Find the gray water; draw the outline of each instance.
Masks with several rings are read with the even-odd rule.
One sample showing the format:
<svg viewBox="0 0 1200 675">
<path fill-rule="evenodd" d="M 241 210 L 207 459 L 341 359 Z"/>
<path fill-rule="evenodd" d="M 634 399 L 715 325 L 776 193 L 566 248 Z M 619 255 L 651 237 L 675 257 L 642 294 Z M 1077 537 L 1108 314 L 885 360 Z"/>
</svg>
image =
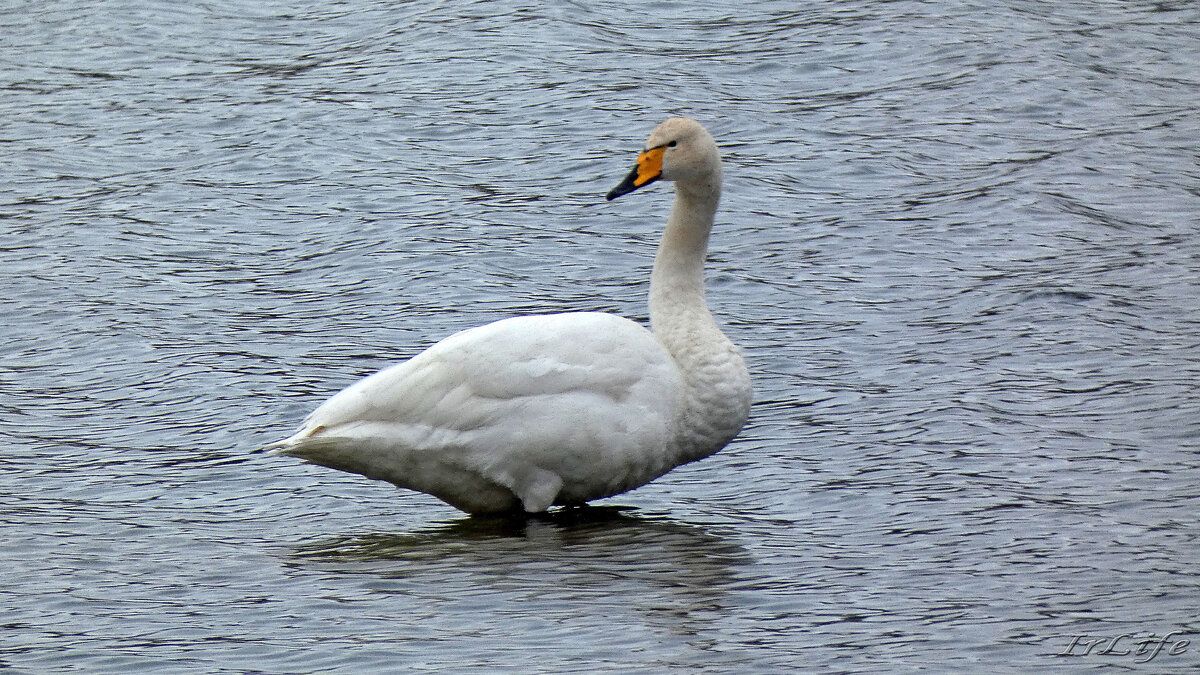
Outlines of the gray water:
<svg viewBox="0 0 1200 675">
<path fill-rule="evenodd" d="M 825 2 L 765 0 L 720 10 L 670 2 L 186 3 L 132 2 L 6 2 L 0 17 L 0 669 L 9 672 L 984 672 L 1191 671 L 1200 662 L 1200 315 L 1200 10 L 1194 2 Z M 459 329 L 520 313 L 601 309 L 644 320 L 646 281 L 670 191 L 659 185 L 605 204 L 654 124 L 673 113 L 697 117 L 715 133 L 726 157 L 726 193 L 710 253 L 710 303 L 750 362 L 757 390 L 751 423 L 727 450 L 585 512 L 523 522 L 473 521 L 426 495 L 256 452 L 334 391 Z"/>
</svg>

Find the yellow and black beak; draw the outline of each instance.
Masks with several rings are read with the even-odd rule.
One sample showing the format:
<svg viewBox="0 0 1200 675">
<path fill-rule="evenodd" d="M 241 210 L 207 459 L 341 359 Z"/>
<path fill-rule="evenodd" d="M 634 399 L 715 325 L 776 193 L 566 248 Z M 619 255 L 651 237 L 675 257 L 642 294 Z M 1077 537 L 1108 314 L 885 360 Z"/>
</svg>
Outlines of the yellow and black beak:
<svg viewBox="0 0 1200 675">
<path fill-rule="evenodd" d="M 607 194 L 606 199 L 610 201 L 622 195 L 626 194 L 655 181 L 661 176 L 663 156 L 667 146 L 665 144 L 644 151 L 639 155 L 636 165 L 623 181 Z"/>
</svg>

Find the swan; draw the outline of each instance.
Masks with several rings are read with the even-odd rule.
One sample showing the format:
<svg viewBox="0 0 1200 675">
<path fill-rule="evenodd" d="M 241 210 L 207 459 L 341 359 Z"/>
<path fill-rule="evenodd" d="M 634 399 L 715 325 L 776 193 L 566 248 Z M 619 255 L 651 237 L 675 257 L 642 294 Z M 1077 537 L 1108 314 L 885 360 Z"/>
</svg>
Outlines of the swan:
<svg viewBox="0 0 1200 675">
<path fill-rule="evenodd" d="M 655 127 L 629 175 L 607 195 L 608 201 L 660 180 L 675 181 L 675 199 L 655 259 L 649 291 L 650 330 L 631 320 L 607 313 L 581 312 L 513 317 L 456 333 L 407 360 L 362 379 L 333 396 L 308 416 L 297 433 L 267 447 L 271 454 L 290 456 L 429 494 L 467 513 L 542 512 L 554 505 L 577 505 L 637 488 L 683 464 L 710 456 L 731 441 L 747 421 L 751 395 L 750 375 L 738 348 L 722 333 L 706 305 L 703 267 L 722 182 L 721 158 L 713 138 L 700 123 L 686 118 L 672 118 Z"/>
</svg>

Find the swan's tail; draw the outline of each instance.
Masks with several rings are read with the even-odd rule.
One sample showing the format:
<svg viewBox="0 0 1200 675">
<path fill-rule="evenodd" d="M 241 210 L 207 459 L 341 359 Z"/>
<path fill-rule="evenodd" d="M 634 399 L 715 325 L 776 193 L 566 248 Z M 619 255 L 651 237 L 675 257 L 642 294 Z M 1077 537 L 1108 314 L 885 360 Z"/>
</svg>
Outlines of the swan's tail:
<svg viewBox="0 0 1200 675">
<path fill-rule="evenodd" d="M 398 440 L 418 432 L 400 425 L 361 422 L 329 428 L 320 425 L 306 427 L 292 436 L 266 446 L 264 450 L 270 455 L 295 457 L 311 463 L 388 482 L 398 486 L 430 494 L 468 513 L 498 513 L 511 512 L 523 506 L 526 512 L 544 511 L 553 503 L 562 484 L 561 479 L 549 472 L 537 470 L 531 475 L 510 476 L 506 481 L 490 478 L 455 462 L 456 453 L 440 448 L 419 449 L 416 444 L 404 448 Z"/>
<path fill-rule="evenodd" d="M 360 424 L 337 428 L 337 433 L 332 433 L 323 425 L 306 426 L 288 438 L 267 445 L 262 449 L 269 455 L 295 457 L 311 463 L 343 471 L 360 474 L 373 478 L 396 482 L 395 468 L 388 460 L 387 454 L 371 444 L 368 437 L 364 438 L 354 434 Z"/>
<path fill-rule="evenodd" d="M 274 456 L 293 456 L 308 460 L 314 446 L 321 445 L 323 438 L 315 435 L 325 429 L 321 425 L 313 428 L 307 426 L 287 438 L 269 444 L 263 447 L 261 451 Z"/>
</svg>

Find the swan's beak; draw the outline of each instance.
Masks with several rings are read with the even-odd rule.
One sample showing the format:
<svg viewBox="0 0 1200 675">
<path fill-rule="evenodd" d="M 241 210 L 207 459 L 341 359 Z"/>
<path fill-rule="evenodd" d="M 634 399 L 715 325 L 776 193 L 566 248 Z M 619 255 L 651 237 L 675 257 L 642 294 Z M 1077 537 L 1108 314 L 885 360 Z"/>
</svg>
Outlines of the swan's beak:
<svg viewBox="0 0 1200 675">
<path fill-rule="evenodd" d="M 626 194 L 655 181 L 661 176 L 663 156 L 667 146 L 663 145 L 643 151 L 639 156 L 636 165 L 623 181 L 607 194 L 606 199 L 610 201 L 622 195 Z"/>
</svg>

